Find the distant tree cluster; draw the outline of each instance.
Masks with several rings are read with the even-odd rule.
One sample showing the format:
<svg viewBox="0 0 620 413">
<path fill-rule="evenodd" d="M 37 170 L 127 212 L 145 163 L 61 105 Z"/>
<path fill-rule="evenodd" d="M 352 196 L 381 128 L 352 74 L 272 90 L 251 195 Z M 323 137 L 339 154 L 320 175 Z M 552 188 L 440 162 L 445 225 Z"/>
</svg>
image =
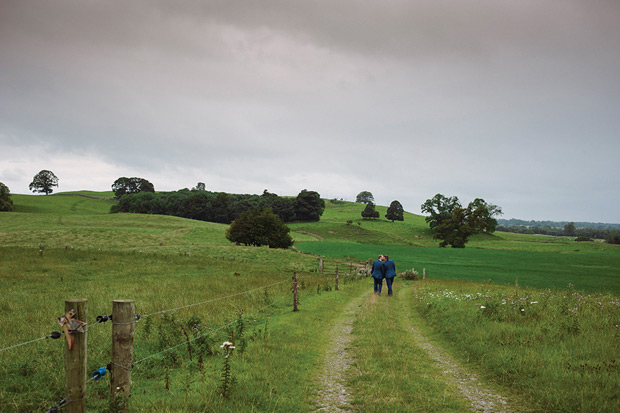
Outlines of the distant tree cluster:
<svg viewBox="0 0 620 413">
<path fill-rule="evenodd" d="M 318 193 L 314 191 L 302 190 L 295 199 L 278 196 L 265 190 L 262 195 L 234 194 L 195 190 L 183 189 L 178 191 L 168 192 L 147 192 L 129 193 L 121 196 L 117 204 L 112 207 L 111 212 L 121 212 L 151 214 L 169 215 L 205 221 L 229 224 L 243 213 L 253 208 L 261 210 L 268 208 L 284 222 L 303 221 L 318 221 L 326 205 Z"/>
<path fill-rule="evenodd" d="M 489 204 L 481 198 L 477 198 L 464 208 L 456 196 L 448 197 L 437 193 L 433 198 L 427 200 L 421 207 L 422 212 L 428 213 L 426 220 L 433 231 L 433 238 L 441 240 L 440 247 L 452 246 L 454 248 L 464 248 L 470 236 L 481 232 L 490 233 L 496 231 L 497 221 L 494 216 L 503 214 L 501 208 L 495 205 Z"/>
<path fill-rule="evenodd" d="M 13 210 L 13 200 L 12 202 L 10 191 L 8 187 L 4 183 L 0 182 L 0 211 L 8 212 Z"/>
<path fill-rule="evenodd" d="M 616 229 L 604 229 L 583 227 L 572 226 L 569 223 L 564 225 L 564 227 L 536 226 L 530 226 L 514 225 L 510 226 L 500 225 L 497 226 L 497 231 L 525 234 L 534 234 L 554 236 L 568 236 L 583 237 L 597 239 L 604 239 L 608 242 L 613 243 L 614 237 L 620 237 L 620 230 Z"/>
</svg>

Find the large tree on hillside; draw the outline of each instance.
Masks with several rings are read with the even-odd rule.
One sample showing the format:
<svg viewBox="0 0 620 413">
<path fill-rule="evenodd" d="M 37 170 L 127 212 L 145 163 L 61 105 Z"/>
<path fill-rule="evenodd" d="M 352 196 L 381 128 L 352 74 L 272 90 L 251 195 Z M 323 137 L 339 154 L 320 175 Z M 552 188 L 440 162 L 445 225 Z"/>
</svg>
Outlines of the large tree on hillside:
<svg viewBox="0 0 620 413">
<path fill-rule="evenodd" d="M 502 210 L 499 206 L 487 203 L 484 199 L 477 198 L 469 204 L 469 207 L 472 211 L 478 209 L 478 213 L 480 217 L 480 224 L 478 228 L 477 227 L 477 232 L 494 233 L 497 227 L 498 221 L 493 217 L 498 216 L 503 214 Z"/>
<path fill-rule="evenodd" d="M 379 212 L 375 210 L 375 205 L 372 203 L 367 203 L 365 209 L 361 212 L 361 216 L 365 219 L 372 218 L 372 219 L 377 218 L 380 216 Z"/>
<path fill-rule="evenodd" d="M 433 198 L 426 200 L 424 204 L 421 205 L 421 211 L 430 215 L 425 218 L 427 223 L 429 223 L 430 228 L 433 229 L 451 217 L 452 213 L 457 207 L 462 207 L 457 197 L 446 197 L 443 195 L 438 193 Z"/>
<path fill-rule="evenodd" d="M 12 211 L 13 209 L 13 202 L 11 198 L 10 190 L 9 189 L 4 183 L 0 182 L 0 211 Z"/>
<path fill-rule="evenodd" d="M 52 171 L 46 170 L 42 170 L 34 176 L 33 181 L 29 185 L 29 189 L 33 191 L 33 192 L 44 193 L 47 195 L 51 194 L 53 191 L 52 187 L 58 187 L 58 182 L 59 180 Z"/>
<path fill-rule="evenodd" d="M 287 248 L 294 244 L 289 232 L 290 230 L 277 215 L 275 215 L 269 207 L 262 210 L 258 208 L 252 208 L 242 214 L 230 224 L 226 232 L 226 236 L 229 241 L 254 246 L 268 245 L 271 248 Z"/>
<path fill-rule="evenodd" d="M 402 205 L 399 201 L 396 200 L 392 201 L 386 213 L 385 217 L 393 222 L 396 220 L 401 221 L 405 220 L 404 219 L 404 210 Z"/>
<path fill-rule="evenodd" d="M 130 194 L 142 192 L 155 192 L 153 184 L 144 178 L 134 177 L 129 178 L 125 177 L 120 177 L 111 186 L 116 198 L 118 199 L 126 194 Z"/>
<path fill-rule="evenodd" d="M 368 191 L 362 191 L 357 195 L 355 203 L 363 203 L 367 204 L 372 203 L 374 204 L 374 198 L 372 193 Z"/>
<path fill-rule="evenodd" d="M 321 199 L 319 194 L 315 191 L 308 191 L 304 188 L 298 195 L 295 201 L 295 210 L 296 220 L 301 221 L 318 221 L 323 213 L 325 206 L 325 202 Z"/>
</svg>

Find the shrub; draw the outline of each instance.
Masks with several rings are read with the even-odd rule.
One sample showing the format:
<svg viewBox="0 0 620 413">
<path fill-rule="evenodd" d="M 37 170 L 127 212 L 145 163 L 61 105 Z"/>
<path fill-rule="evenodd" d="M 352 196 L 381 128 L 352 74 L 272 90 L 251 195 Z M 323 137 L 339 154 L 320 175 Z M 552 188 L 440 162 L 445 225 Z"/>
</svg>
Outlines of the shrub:
<svg viewBox="0 0 620 413">
<path fill-rule="evenodd" d="M 412 268 L 412 269 L 400 272 L 399 275 L 402 279 L 407 280 L 414 280 L 419 279 L 419 275 L 417 271 Z"/>
<path fill-rule="evenodd" d="M 575 239 L 576 242 L 591 241 L 593 241 L 593 239 L 589 237 L 584 236 L 580 236 Z"/>
</svg>

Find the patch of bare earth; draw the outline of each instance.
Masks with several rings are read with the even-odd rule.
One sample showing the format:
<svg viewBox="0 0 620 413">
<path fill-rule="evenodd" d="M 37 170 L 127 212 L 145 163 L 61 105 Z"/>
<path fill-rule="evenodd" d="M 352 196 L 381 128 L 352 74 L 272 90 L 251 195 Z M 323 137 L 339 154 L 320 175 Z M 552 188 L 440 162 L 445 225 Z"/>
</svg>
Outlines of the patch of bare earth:
<svg viewBox="0 0 620 413">
<path fill-rule="evenodd" d="M 347 307 L 343 316 L 330 332 L 331 339 L 325 357 L 323 370 L 321 374 L 318 378 L 318 394 L 315 402 L 318 407 L 315 411 L 342 412 L 347 412 L 351 411 L 351 402 L 352 398 L 345 384 L 347 377 L 347 372 L 353 362 L 349 349 L 353 339 L 352 335 L 353 323 L 355 319 L 355 315 L 359 309 L 362 297 L 359 297 L 351 302 Z"/>
</svg>

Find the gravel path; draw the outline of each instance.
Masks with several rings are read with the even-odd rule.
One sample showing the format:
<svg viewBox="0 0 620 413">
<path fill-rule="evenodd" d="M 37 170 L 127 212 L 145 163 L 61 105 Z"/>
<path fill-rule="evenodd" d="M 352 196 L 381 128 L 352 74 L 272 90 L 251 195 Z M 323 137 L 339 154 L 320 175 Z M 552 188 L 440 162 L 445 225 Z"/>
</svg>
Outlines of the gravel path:
<svg viewBox="0 0 620 413">
<path fill-rule="evenodd" d="M 434 344 L 417 329 L 410 325 L 409 327 L 414 337 L 415 344 L 422 349 L 426 351 L 430 358 L 436 361 L 443 370 L 447 381 L 455 385 L 459 390 L 471 403 L 471 410 L 488 413 L 497 412 L 517 412 L 520 411 L 511 407 L 505 397 L 491 390 L 481 382 L 478 376 L 470 371 L 464 366 L 453 360 L 445 351 Z M 411 315 L 408 308 L 404 308 L 407 318 L 411 320 Z"/>
<path fill-rule="evenodd" d="M 345 384 L 347 376 L 347 372 L 353 361 L 348 351 L 353 339 L 352 334 L 352 328 L 356 315 L 360 308 L 362 300 L 367 296 L 367 292 L 364 295 L 352 300 L 345 310 L 343 316 L 333 328 L 330 334 L 331 340 L 326 353 L 324 363 L 324 367 L 322 372 L 318 379 L 319 387 L 316 402 L 317 407 L 316 411 L 339 412 L 347 412 L 351 411 L 350 403 L 352 398 Z"/>
</svg>

